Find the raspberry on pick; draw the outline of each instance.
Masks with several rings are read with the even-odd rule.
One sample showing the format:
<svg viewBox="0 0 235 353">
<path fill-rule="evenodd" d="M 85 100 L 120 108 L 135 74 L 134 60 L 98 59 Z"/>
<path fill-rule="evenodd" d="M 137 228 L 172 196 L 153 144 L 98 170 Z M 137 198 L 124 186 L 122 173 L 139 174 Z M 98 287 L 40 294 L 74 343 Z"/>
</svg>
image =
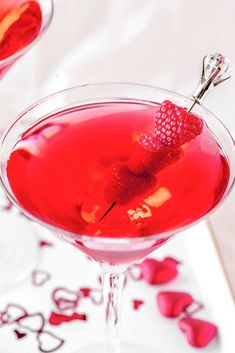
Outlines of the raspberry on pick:
<svg viewBox="0 0 235 353">
<path fill-rule="evenodd" d="M 163 103 L 161 103 L 155 117 L 155 133 L 157 140 L 166 146 L 171 147 L 179 147 L 183 145 L 187 142 L 189 142 L 201 133 L 203 128 L 203 122 L 200 118 L 195 115 L 191 113 L 187 112 L 186 108 L 180 107 L 166 99 Z"/>
<path fill-rule="evenodd" d="M 153 134 L 147 134 L 141 136 L 139 140 L 134 143 L 131 150 L 130 157 L 128 165 L 132 173 L 139 176 L 142 175 L 149 175 L 152 173 L 160 172 L 163 169 L 179 160 L 182 156 L 183 152 L 181 148 L 174 148 L 165 146 L 160 142 L 157 139 Z"/>
</svg>

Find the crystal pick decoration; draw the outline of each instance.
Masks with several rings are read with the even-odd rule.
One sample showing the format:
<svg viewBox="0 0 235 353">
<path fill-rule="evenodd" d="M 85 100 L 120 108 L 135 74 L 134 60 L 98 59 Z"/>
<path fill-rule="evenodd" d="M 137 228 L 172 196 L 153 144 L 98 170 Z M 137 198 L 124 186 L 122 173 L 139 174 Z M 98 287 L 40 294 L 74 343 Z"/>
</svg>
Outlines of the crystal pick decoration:
<svg viewBox="0 0 235 353">
<path fill-rule="evenodd" d="M 194 101 L 188 110 L 189 113 L 196 103 L 200 104 L 202 99 L 209 90 L 214 87 L 223 82 L 231 77 L 231 69 L 229 60 L 225 58 L 222 54 L 214 53 L 215 54 L 210 54 L 204 57 L 203 60 L 201 79 L 200 82 L 192 96 L 192 98 Z"/>
<path fill-rule="evenodd" d="M 191 105 L 187 109 L 188 113 L 192 110 L 196 103 L 200 104 L 206 93 L 212 88 L 223 82 L 231 77 L 231 69 L 229 60 L 225 58 L 222 54 L 214 53 L 215 54 L 210 54 L 204 57 L 203 60 L 202 70 L 200 82 L 195 91 L 191 97 L 193 101 Z M 113 201 L 103 214 L 99 221 L 102 221 L 115 206 L 117 202 Z"/>
</svg>

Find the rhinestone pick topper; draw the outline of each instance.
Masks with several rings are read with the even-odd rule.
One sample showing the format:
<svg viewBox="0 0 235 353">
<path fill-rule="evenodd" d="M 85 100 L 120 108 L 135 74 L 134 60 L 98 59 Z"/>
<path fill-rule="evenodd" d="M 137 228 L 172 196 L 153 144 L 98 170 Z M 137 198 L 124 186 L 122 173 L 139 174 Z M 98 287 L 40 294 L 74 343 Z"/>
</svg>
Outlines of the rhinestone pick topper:
<svg viewBox="0 0 235 353">
<path fill-rule="evenodd" d="M 210 54 L 204 57 L 203 61 L 201 78 L 200 83 L 196 89 L 192 97 L 195 101 L 195 102 L 200 103 L 201 100 L 208 91 L 209 89 L 214 87 L 223 82 L 231 77 L 232 72 L 229 60 L 221 54 L 215 53 L 214 54 Z"/>
</svg>

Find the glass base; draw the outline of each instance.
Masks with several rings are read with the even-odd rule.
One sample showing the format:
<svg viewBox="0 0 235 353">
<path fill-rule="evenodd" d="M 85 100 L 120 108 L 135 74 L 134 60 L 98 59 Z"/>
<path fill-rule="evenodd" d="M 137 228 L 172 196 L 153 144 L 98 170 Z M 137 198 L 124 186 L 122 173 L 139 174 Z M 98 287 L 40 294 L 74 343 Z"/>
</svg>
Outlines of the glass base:
<svg viewBox="0 0 235 353">
<path fill-rule="evenodd" d="M 120 349 L 118 352 L 107 349 L 105 343 L 99 343 L 83 347 L 72 353 L 161 353 L 159 350 L 150 348 L 143 346 L 132 344 L 133 343 L 122 342 L 120 345 Z"/>
<path fill-rule="evenodd" d="M 15 209 L 9 212 L 1 212 L 0 215 L 0 284 L 0 293 L 12 288 L 27 277 L 37 265 L 39 259 L 38 242 L 38 237 L 34 234 L 33 225 L 31 222 L 19 214 Z"/>
</svg>

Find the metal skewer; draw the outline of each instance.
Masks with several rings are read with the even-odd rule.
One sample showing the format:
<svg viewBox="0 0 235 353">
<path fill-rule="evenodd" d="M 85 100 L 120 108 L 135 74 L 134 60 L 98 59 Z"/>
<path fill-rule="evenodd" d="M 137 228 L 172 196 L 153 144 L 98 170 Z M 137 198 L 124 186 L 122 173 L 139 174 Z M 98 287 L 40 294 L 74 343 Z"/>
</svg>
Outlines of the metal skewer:
<svg viewBox="0 0 235 353">
<path fill-rule="evenodd" d="M 187 109 L 188 112 L 191 112 L 195 105 L 196 104 L 201 104 L 202 100 L 208 92 L 210 90 L 231 77 L 231 68 L 229 60 L 225 58 L 222 54 L 215 53 L 207 55 L 203 59 L 202 70 L 200 82 L 196 89 L 191 97 L 193 101 L 191 105 Z M 104 219 L 109 212 L 113 209 L 116 204 L 115 200 L 106 210 L 102 216 L 99 220 L 99 222 Z"/>
<path fill-rule="evenodd" d="M 192 110 L 196 103 L 201 104 L 202 100 L 208 92 L 209 90 L 223 82 L 231 77 L 231 68 L 229 60 L 222 55 L 217 53 L 213 54 L 210 54 L 204 57 L 203 60 L 202 70 L 200 82 L 196 89 L 191 97 L 193 100 L 192 105 L 186 110 L 189 112 Z"/>
</svg>

